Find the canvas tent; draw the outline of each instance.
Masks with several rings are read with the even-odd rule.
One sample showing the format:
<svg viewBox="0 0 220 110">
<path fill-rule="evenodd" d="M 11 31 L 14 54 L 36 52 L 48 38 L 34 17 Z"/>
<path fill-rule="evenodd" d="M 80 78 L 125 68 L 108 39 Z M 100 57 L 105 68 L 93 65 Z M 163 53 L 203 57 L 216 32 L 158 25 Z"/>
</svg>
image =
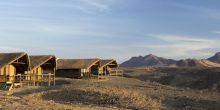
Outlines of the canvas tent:
<svg viewBox="0 0 220 110">
<path fill-rule="evenodd" d="M 93 75 L 97 75 L 99 74 L 100 60 L 101 59 L 58 59 L 57 62 L 57 71 L 56 76 L 61 77 L 78 78 L 87 77 L 91 77 Z"/>
<path fill-rule="evenodd" d="M 56 57 L 53 55 L 37 55 L 35 56 L 30 56 L 30 70 L 25 73 L 29 75 L 28 78 L 28 80 L 34 81 L 38 84 L 39 83 L 46 82 L 50 81 L 48 82 L 53 82 L 55 85 L 55 80 L 54 76 L 55 78 L 56 66 L 57 66 L 56 61 Z"/>
<path fill-rule="evenodd" d="M 29 58 L 27 54 L 23 52 L 19 53 L 0 53 L 0 83 L 5 83 L 9 84 L 11 83 L 18 82 L 19 79 L 15 76 L 18 75 L 24 74 L 26 73 L 24 72 L 29 70 L 29 64 L 30 66 L 29 59 Z"/>
<path fill-rule="evenodd" d="M 117 64 L 116 60 L 111 59 L 109 60 L 103 60 L 99 61 L 101 62 L 100 70 L 101 70 L 103 74 L 110 74 L 111 69 L 116 68 L 118 68 L 118 64 Z"/>
<path fill-rule="evenodd" d="M 118 65 L 116 60 L 110 59 L 108 60 L 101 60 L 100 63 L 101 61 L 100 71 L 101 71 L 103 75 L 111 75 L 115 73 L 115 74 L 119 73 L 118 74 L 120 73 L 121 75 L 121 70 L 118 69 L 119 65 Z"/>
<path fill-rule="evenodd" d="M 52 55 L 40 55 L 38 56 L 30 56 L 30 71 L 27 73 L 31 74 L 35 74 L 40 75 L 49 73 L 54 74 L 55 74 L 56 66 L 57 65 L 56 62 L 56 57 Z"/>
</svg>

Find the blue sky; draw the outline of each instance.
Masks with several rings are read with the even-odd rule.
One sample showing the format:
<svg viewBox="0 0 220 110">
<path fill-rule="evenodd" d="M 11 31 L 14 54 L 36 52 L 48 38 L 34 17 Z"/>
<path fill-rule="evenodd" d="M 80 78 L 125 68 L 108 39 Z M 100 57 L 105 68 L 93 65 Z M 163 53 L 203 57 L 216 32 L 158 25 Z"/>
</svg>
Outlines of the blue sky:
<svg viewBox="0 0 220 110">
<path fill-rule="evenodd" d="M 163 57 L 179 59 L 191 57 L 194 58 L 205 58 L 210 56 L 220 50 L 220 13 L 219 0 L 2 0 L 0 3 L 0 37 L 1 41 L 0 46 L 0 52 L 13 52 L 24 51 L 30 54 L 54 54 L 61 58 L 94 58 L 98 57 L 103 58 L 113 58 L 121 62 L 128 59 L 132 56 L 145 55 L 152 53 Z"/>
</svg>

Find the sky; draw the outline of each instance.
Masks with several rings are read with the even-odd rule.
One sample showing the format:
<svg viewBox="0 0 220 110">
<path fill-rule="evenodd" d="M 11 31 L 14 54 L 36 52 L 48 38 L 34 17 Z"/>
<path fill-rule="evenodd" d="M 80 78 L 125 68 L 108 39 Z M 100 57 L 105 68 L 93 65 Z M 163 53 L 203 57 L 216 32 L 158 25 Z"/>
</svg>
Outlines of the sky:
<svg viewBox="0 0 220 110">
<path fill-rule="evenodd" d="M 152 54 L 163 57 L 176 59 L 195 58 L 206 58 L 211 56 L 220 50 L 220 0 L 0 0 L 0 37 L 1 41 L 0 46 L 0 52 L 26 52 L 32 55 L 53 54 L 60 58 L 100 58 L 107 59 L 111 58 L 116 59 L 120 62 L 127 60 L 133 56 Z"/>
</svg>

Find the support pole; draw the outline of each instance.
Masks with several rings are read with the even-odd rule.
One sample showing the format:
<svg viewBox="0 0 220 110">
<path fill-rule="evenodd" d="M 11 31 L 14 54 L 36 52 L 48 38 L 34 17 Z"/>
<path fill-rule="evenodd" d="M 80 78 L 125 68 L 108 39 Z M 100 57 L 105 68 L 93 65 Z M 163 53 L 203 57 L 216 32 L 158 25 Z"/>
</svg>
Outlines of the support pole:
<svg viewBox="0 0 220 110">
<path fill-rule="evenodd" d="M 21 75 L 19 75 L 19 79 L 20 87 L 22 85 L 21 80 Z"/>
<path fill-rule="evenodd" d="M 56 75 L 55 77 L 56 73 L 56 68 L 54 68 L 54 77 L 53 81 L 54 87 L 56 84 Z"/>
<path fill-rule="evenodd" d="M 34 76 L 34 86 L 36 86 L 35 83 L 36 76 L 35 78 Z"/>
<path fill-rule="evenodd" d="M 41 84 L 40 82 L 41 86 L 43 86 L 44 78 L 43 74 L 41 74 Z"/>
<path fill-rule="evenodd" d="M 50 86 L 51 81 L 50 83 L 51 73 L 49 73 L 49 77 L 48 75 L 49 79 L 48 86 Z"/>
<path fill-rule="evenodd" d="M 29 72 L 27 75 L 27 80 L 28 86 L 29 88 L 29 83 L 31 82 L 29 82 L 31 79 Z"/>
</svg>

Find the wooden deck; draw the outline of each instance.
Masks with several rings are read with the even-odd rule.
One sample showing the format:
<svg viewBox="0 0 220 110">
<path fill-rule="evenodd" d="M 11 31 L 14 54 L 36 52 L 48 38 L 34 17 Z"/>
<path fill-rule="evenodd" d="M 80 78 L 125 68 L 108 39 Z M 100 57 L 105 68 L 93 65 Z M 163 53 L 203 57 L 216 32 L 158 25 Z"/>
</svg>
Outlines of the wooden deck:
<svg viewBox="0 0 220 110">
<path fill-rule="evenodd" d="M 108 72 L 110 72 L 110 76 L 123 76 L 123 71 L 118 69 L 113 69 Z"/>
<path fill-rule="evenodd" d="M 47 85 L 48 86 L 55 85 L 55 76 L 56 75 L 48 73 L 50 74 L 34 75 L 18 75 L 10 76 L 0 75 L 0 81 L 1 85 L 3 85 L 2 87 L 8 88 L 9 90 L 13 88 L 27 86 L 36 86 L 45 85 L 43 86 Z M 10 86 L 9 88 L 7 87 Z"/>
</svg>

